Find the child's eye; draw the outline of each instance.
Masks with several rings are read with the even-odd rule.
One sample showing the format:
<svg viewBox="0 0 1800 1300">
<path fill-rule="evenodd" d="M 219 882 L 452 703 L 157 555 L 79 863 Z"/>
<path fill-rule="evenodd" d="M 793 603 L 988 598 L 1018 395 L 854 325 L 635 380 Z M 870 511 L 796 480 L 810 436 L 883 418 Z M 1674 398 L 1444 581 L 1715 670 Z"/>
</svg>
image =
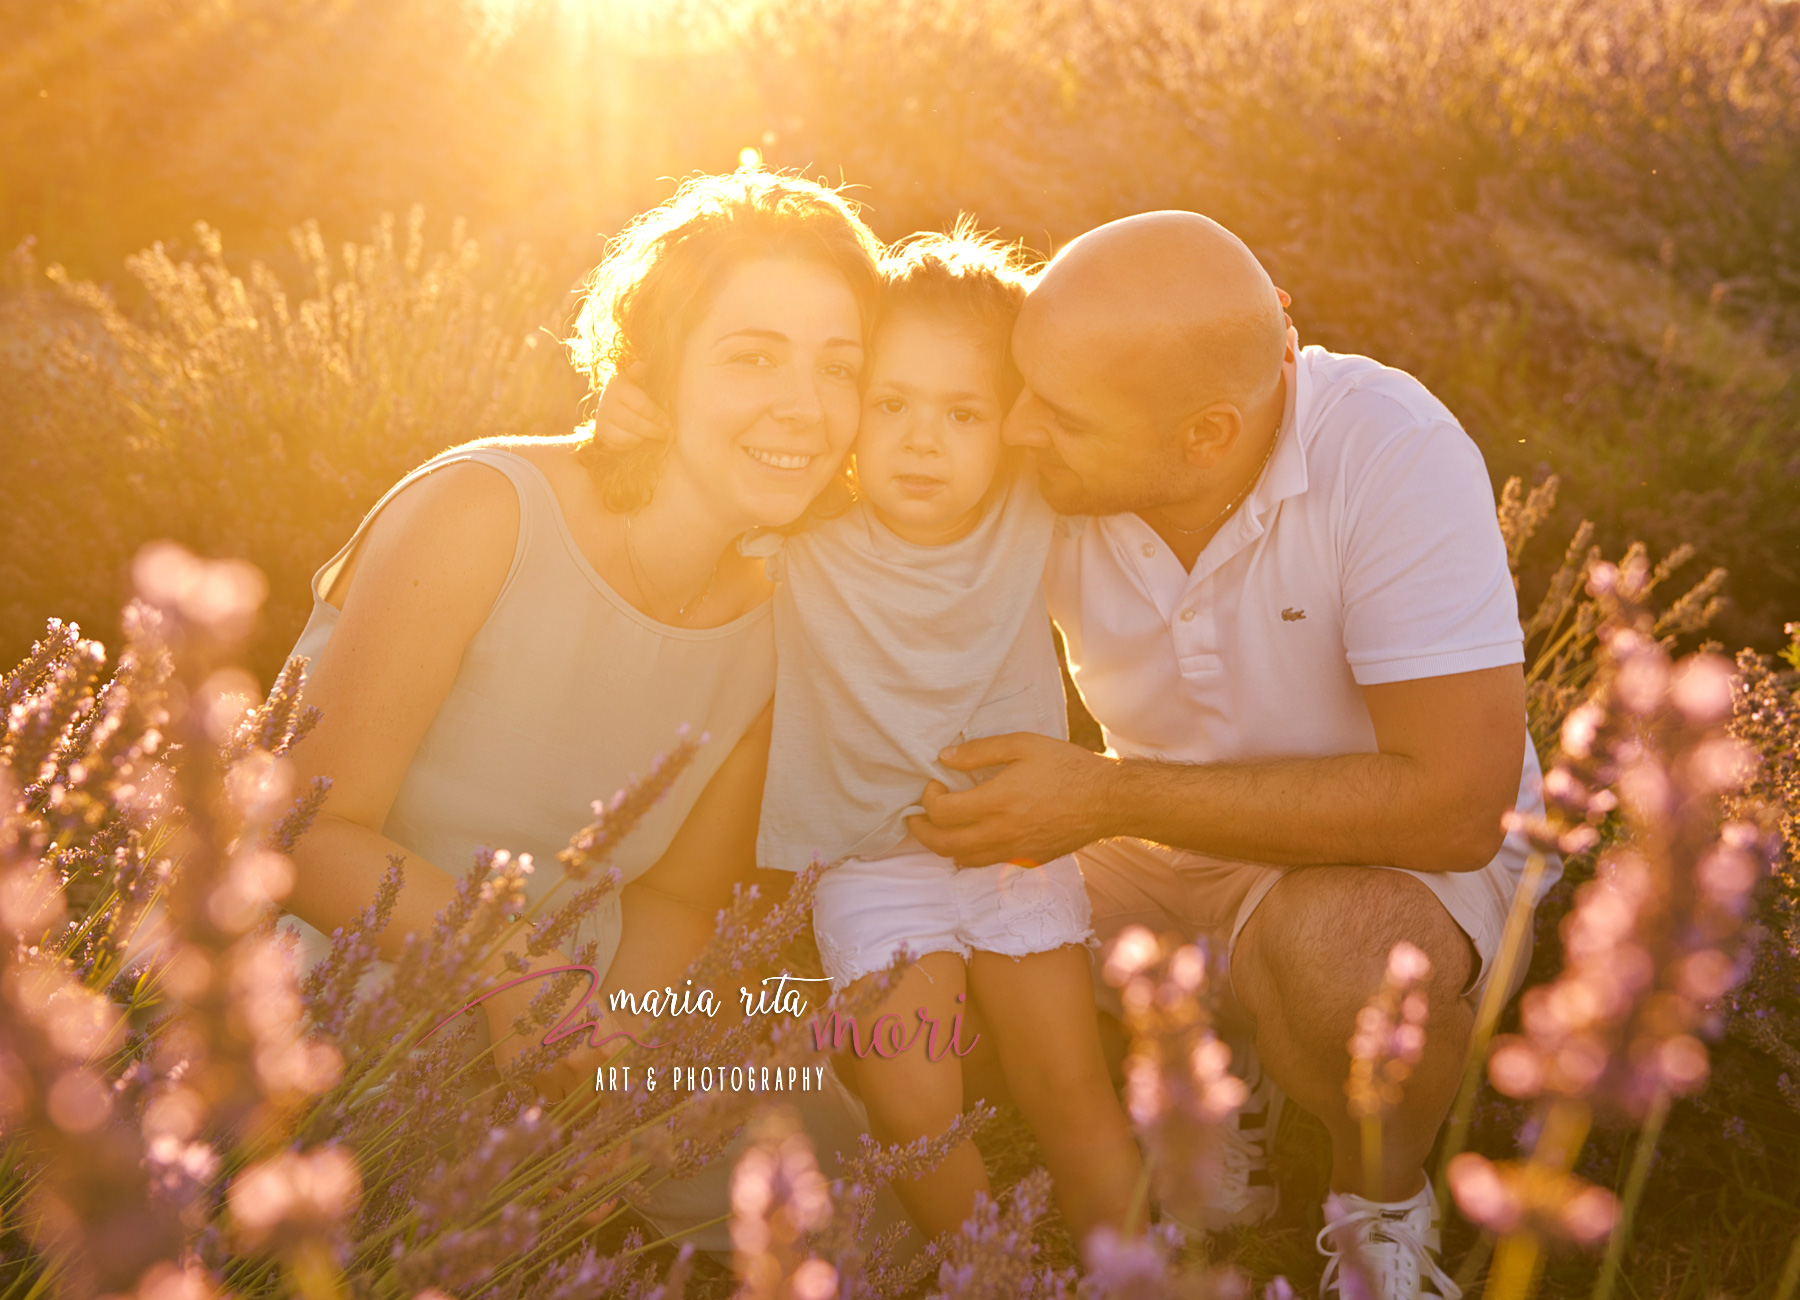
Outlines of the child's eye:
<svg viewBox="0 0 1800 1300">
<path fill-rule="evenodd" d="M 952 421 L 961 424 L 977 423 L 981 418 L 980 413 L 969 408 L 957 407 L 949 410 L 949 415 Z"/>
<path fill-rule="evenodd" d="M 901 399 L 892 397 L 878 400 L 875 404 L 877 410 L 890 415 L 898 415 L 904 411 L 905 405 Z"/>
</svg>

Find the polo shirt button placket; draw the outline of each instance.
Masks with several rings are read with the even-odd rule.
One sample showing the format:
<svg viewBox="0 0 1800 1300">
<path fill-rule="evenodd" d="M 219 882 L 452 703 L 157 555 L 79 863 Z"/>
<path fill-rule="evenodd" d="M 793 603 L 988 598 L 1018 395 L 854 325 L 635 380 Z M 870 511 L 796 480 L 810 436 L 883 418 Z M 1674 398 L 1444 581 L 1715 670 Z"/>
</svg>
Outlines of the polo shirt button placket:
<svg viewBox="0 0 1800 1300">
<path fill-rule="evenodd" d="M 1144 557 L 1149 558 L 1153 558 L 1156 553 L 1156 547 L 1154 543 L 1146 542 L 1141 545 L 1141 551 Z"/>
<path fill-rule="evenodd" d="M 1216 619 L 1210 609 L 1211 579 L 1205 578 L 1190 586 L 1183 594 L 1169 626 L 1181 663 L 1181 673 L 1184 678 L 1191 678 L 1196 672 L 1205 675 L 1217 669 L 1219 662 L 1216 650 Z"/>
</svg>

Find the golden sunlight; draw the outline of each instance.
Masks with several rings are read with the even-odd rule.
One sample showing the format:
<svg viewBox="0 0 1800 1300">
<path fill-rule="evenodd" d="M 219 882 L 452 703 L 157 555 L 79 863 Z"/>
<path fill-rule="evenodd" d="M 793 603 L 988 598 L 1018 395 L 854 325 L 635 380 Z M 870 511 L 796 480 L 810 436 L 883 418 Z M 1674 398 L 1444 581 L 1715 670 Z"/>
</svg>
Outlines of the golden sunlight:
<svg viewBox="0 0 1800 1300">
<path fill-rule="evenodd" d="M 1800 1298 L 1800 2 L 1769 0 L 0 0 L 0 1274 L 0 1300 L 643 1300 L 1074 1300 L 1079 1297 L 1593 1300 L 1657 1296 Z"/>
</svg>

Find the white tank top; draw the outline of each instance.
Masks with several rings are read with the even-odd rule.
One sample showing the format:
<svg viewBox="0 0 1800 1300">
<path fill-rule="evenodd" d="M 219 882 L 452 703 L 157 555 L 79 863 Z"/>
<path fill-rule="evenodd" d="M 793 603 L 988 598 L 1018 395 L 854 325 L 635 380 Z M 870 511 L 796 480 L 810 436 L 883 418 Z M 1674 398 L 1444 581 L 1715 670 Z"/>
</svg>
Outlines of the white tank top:
<svg viewBox="0 0 1800 1300">
<path fill-rule="evenodd" d="M 487 618 L 467 645 L 457 676 L 407 768 L 381 833 L 454 877 L 461 877 L 482 847 L 532 854 L 536 866 L 526 889 L 535 900 L 563 879 L 556 853 L 594 817 L 594 802 L 608 800 L 674 745 L 681 727 L 710 736 L 691 765 L 623 843 L 612 860 L 629 882 L 660 858 L 714 772 L 774 694 L 775 651 L 769 602 L 717 628 L 688 629 L 659 624 L 631 606 L 598 575 L 577 546 L 547 478 L 532 462 L 499 444 L 475 444 L 440 454 L 409 474 L 377 503 L 348 542 L 312 579 L 313 612 L 292 653 L 316 660 L 334 630 L 339 611 L 323 599 L 377 513 L 406 487 L 442 466 L 473 460 L 505 473 L 519 496 L 519 531 L 510 570 Z M 605 897 L 565 944 L 599 940 L 596 966 L 604 971 L 618 947 L 621 917 L 617 891 Z M 312 960 L 328 949 L 326 936 L 293 917 Z"/>
</svg>

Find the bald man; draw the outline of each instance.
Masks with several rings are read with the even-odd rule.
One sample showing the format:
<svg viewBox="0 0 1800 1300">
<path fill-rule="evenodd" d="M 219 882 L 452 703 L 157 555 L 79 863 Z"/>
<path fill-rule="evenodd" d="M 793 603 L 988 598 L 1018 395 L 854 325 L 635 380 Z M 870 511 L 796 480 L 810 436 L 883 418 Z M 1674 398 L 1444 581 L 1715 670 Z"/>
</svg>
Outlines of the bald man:
<svg viewBox="0 0 1800 1300">
<path fill-rule="evenodd" d="M 1501 830 L 1508 808 L 1539 809 L 1537 758 L 1527 740 L 1521 626 L 1482 456 L 1446 408 L 1411 377 L 1365 358 L 1290 347 L 1279 293 L 1248 248 L 1217 223 L 1189 212 L 1156 212 L 1112 223 L 1067 245 L 1035 286 L 1014 332 L 1013 353 L 1027 384 L 1006 422 L 1006 439 L 1034 449 L 1044 495 L 1066 517 L 1045 580 L 1081 696 L 1106 733 L 1105 755 L 1035 734 L 969 741 L 944 755 L 955 769 L 1003 768 L 968 792 L 929 790 L 912 830 L 925 845 L 969 867 L 1078 851 L 1102 937 L 1135 923 L 1206 940 L 1225 974 L 1226 1016 L 1246 1043 L 1237 1065 L 1252 1087 L 1207 1227 L 1260 1221 L 1276 1204 L 1266 1158 L 1284 1093 L 1320 1117 L 1332 1134 L 1335 1201 L 1323 1294 L 1337 1291 L 1339 1255 L 1353 1239 L 1387 1297 L 1457 1296 L 1437 1257 L 1437 1222 L 1423 1163 L 1460 1083 L 1477 999 L 1491 974 L 1527 847 Z M 1365 1171 L 1359 1124 L 1346 1110 L 1347 1040 L 1403 940 L 1429 957 L 1427 1044 L 1398 1104 L 1384 1119 L 1379 1166 Z"/>
</svg>

